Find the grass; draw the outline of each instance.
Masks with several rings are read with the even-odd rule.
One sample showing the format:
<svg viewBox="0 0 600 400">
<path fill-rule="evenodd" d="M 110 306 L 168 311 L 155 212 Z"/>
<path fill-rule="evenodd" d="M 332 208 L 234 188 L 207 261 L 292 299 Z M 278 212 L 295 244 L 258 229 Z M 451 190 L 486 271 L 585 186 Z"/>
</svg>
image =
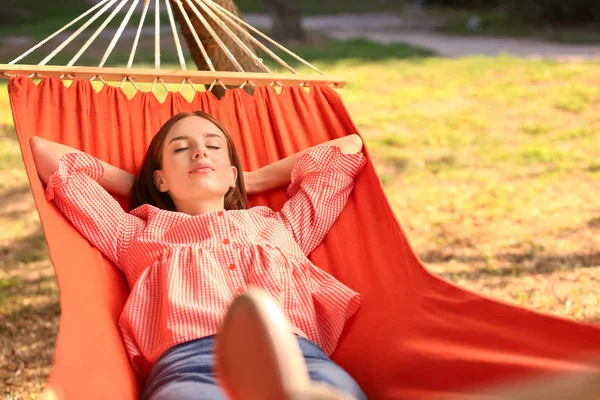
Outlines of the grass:
<svg viewBox="0 0 600 400">
<path fill-rule="evenodd" d="M 435 8 L 433 14 L 440 17 L 445 21 L 438 27 L 439 31 L 453 34 L 483 36 L 499 36 L 541 39 L 561 43 L 594 44 L 600 43 L 600 34 L 595 26 L 591 25 L 575 26 L 562 26 L 527 23 L 501 9 L 474 10 Z"/>
<path fill-rule="evenodd" d="M 591 62 L 557 62 L 519 59 L 510 57 L 441 59 L 407 46 L 381 46 L 362 41 L 350 43 L 322 40 L 317 47 L 295 49 L 329 74 L 346 76 L 348 84 L 341 94 L 370 151 L 374 163 L 394 211 L 419 256 L 433 272 L 464 287 L 515 304 L 574 319 L 600 322 L 600 206 L 600 159 L 597 152 L 600 139 L 600 64 Z M 0 385 L 8 397 L 12 390 L 15 398 L 34 398 L 48 377 L 58 317 L 58 292 L 14 135 L 5 83 L 0 82 L 0 200 L 4 206 L 0 214 L 0 370 Z"/>
</svg>

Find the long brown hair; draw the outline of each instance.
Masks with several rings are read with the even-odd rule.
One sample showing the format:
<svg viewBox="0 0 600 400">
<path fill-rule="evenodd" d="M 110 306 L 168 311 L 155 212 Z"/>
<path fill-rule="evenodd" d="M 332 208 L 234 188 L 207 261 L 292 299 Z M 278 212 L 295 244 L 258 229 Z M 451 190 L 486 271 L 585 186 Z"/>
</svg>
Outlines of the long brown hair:
<svg viewBox="0 0 600 400">
<path fill-rule="evenodd" d="M 167 135 L 175 123 L 184 118 L 194 116 L 205 118 L 215 124 L 223 133 L 227 141 L 229 158 L 232 166 L 236 167 L 238 174 L 235 188 L 230 188 L 224 197 L 224 206 L 226 210 L 248 209 L 248 204 L 241 164 L 233 141 L 227 130 L 216 118 L 202 111 L 182 112 L 172 117 L 164 124 L 153 138 L 146 153 L 142 167 L 134 179 L 130 196 L 131 210 L 144 204 L 149 204 L 170 211 L 176 211 L 175 205 L 169 193 L 159 191 L 154 182 L 154 172 L 162 168 L 162 150 Z"/>
</svg>

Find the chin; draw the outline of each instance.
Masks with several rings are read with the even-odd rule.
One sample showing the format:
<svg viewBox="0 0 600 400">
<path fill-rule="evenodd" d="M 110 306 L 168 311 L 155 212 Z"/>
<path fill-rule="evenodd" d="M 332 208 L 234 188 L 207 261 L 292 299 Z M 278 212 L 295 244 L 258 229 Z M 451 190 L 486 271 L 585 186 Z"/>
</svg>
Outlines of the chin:
<svg viewBox="0 0 600 400">
<path fill-rule="evenodd" d="M 228 188 L 224 190 L 220 187 L 216 187 L 213 185 L 194 185 L 189 187 L 189 190 L 184 192 L 182 198 L 195 199 L 200 201 L 210 199 L 223 198 L 227 192 Z"/>
</svg>

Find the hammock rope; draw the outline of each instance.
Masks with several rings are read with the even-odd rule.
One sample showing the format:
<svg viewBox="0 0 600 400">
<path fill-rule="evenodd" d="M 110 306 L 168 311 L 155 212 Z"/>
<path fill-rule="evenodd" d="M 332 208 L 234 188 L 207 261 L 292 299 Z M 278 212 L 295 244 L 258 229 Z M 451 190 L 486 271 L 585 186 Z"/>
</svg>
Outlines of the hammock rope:
<svg viewBox="0 0 600 400">
<path fill-rule="evenodd" d="M 144 26 L 152 0 L 124 0 L 103 0 L 8 63 L 0 65 L 0 78 L 7 78 L 16 74 L 32 77 L 57 77 L 70 79 L 98 80 L 104 82 L 129 82 L 137 88 L 135 83 L 152 83 L 152 89 L 158 81 L 166 87 L 170 83 L 180 84 L 179 92 L 185 84 L 190 84 L 197 91 L 194 84 L 243 86 L 250 84 L 254 86 L 327 85 L 337 88 L 344 87 L 345 81 L 342 77 L 328 76 L 316 67 L 274 40 L 213 0 L 154 0 L 154 68 L 136 68 L 134 64 Z M 131 21 L 134 14 L 141 6 L 141 15 L 125 68 L 104 67 Z M 119 25 L 97 66 L 76 65 L 84 54 L 97 40 L 119 13 L 125 12 L 125 16 Z M 176 23 L 173 6 L 181 13 L 183 25 L 188 28 L 193 39 L 189 44 L 197 47 L 208 69 L 204 71 L 188 70 L 184 49 Z M 178 70 L 161 70 L 161 9 L 163 5 L 166 12 L 178 62 Z M 194 27 L 194 21 L 198 21 L 236 71 L 218 71 Z M 76 39 L 82 39 L 84 31 L 106 14 L 105 18 L 66 65 L 48 65 L 51 61 Z M 70 35 L 36 65 L 18 63 L 66 30 Z M 277 49 L 312 70 L 312 74 L 300 74 L 281 57 L 276 54 Z M 261 57 L 248 44 L 253 45 L 289 73 L 273 72 Z M 247 72 L 233 50 L 239 50 L 241 55 L 250 59 L 262 72 Z M 72 33 L 68 29 L 81 22 L 81 26 Z M 225 44 L 226 39 L 231 48 Z"/>
</svg>

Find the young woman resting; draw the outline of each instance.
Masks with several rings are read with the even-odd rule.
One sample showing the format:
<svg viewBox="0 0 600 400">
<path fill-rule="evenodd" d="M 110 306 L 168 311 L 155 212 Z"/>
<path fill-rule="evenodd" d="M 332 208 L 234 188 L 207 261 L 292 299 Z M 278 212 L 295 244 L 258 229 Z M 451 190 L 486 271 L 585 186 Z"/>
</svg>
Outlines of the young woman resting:
<svg viewBox="0 0 600 400">
<path fill-rule="evenodd" d="M 238 156 L 230 135 L 214 117 L 202 112 L 178 114 L 166 122 L 150 143 L 141 169 L 135 178 L 126 172 L 69 147 L 37 138 L 31 140 L 37 170 L 46 187 L 46 194 L 81 233 L 124 273 L 131 291 L 118 323 L 133 367 L 146 380 L 142 399 L 220 399 L 226 396 L 215 376 L 215 341 L 229 307 L 237 296 L 253 287 L 266 292 L 283 313 L 304 357 L 311 380 L 324 383 L 353 398 L 366 399 L 358 384 L 327 356 L 334 351 L 346 321 L 357 312 L 361 301 L 359 295 L 311 263 L 307 257 L 321 242 L 345 206 L 357 175 L 365 164 L 360 136 L 350 135 L 306 150 L 252 172 L 242 173 Z M 287 185 L 290 198 L 278 213 L 266 207 L 248 208 L 246 190 L 252 194 Z M 130 197 L 131 211 L 126 213 L 108 192 Z"/>
</svg>

